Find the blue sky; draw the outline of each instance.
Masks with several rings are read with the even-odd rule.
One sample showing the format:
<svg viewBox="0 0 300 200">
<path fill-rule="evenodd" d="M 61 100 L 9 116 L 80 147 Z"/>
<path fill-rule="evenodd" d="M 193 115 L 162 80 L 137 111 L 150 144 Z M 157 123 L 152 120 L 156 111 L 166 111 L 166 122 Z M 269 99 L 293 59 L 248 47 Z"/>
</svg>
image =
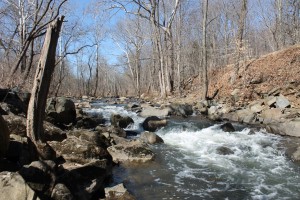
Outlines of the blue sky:
<svg viewBox="0 0 300 200">
<path fill-rule="evenodd" d="M 102 42 L 100 48 L 100 54 L 106 58 L 108 62 L 108 64 L 112 65 L 117 64 L 117 60 L 120 55 L 122 52 L 114 43 L 110 37 L 109 33 L 108 33 Z M 94 20 L 92 16 L 93 15 L 84 15 L 80 14 L 82 13 L 86 10 L 88 6 L 93 0 L 68 0 L 70 4 L 75 7 L 75 11 L 78 15 L 82 15 L 84 23 L 91 24 L 94 26 Z M 108 32 L 111 27 L 112 29 L 114 25 L 117 21 L 117 20 L 125 14 L 121 12 L 118 13 L 106 21 L 105 22 L 105 28 Z M 94 0 L 94 1 L 98 1 L 96 0 Z M 86 39 L 89 40 L 89 38 Z"/>
</svg>

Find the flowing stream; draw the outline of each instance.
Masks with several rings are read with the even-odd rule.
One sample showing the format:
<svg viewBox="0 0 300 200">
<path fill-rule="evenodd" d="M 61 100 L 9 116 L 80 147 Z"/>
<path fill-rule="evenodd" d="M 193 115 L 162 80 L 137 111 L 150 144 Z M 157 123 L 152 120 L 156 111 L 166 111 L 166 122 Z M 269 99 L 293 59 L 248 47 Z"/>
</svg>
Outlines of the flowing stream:
<svg viewBox="0 0 300 200">
<path fill-rule="evenodd" d="M 157 155 L 155 161 L 149 164 L 139 164 L 127 166 L 122 166 L 114 168 L 114 179 L 115 183 L 123 182 L 128 189 L 139 199 L 149 200 L 164 199 L 229 199 L 263 199 L 300 199 L 300 167 L 292 162 L 285 154 L 285 149 L 283 144 L 288 139 L 260 131 L 251 134 L 250 129 L 240 127 L 236 124 L 238 131 L 231 133 L 223 132 L 220 128 L 220 124 L 214 124 L 204 119 L 191 118 L 185 119 L 170 119 L 168 126 L 157 131 L 157 134 L 163 138 L 166 144 L 154 145 L 151 147 Z M 137 131 L 142 131 L 140 124 L 144 119 L 135 113 L 126 110 L 121 106 L 116 106 L 101 104 L 97 104 L 95 109 L 88 110 L 88 112 L 101 114 L 108 119 L 112 113 L 117 113 L 121 115 L 133 117 L 135 124 L 130 129 Z M 234 154 L 226 155 L 221 155 L 216 152 L 218 147 L 226 147 L 232 150 Z"/>
</svg>

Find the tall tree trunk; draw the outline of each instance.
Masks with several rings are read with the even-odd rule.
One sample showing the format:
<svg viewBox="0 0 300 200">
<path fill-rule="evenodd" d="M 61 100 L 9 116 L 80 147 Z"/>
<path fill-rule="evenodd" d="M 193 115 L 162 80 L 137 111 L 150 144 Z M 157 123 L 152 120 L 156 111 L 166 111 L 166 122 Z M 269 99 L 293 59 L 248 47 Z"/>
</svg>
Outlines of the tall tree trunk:
<svg viewBox="0 0 300 200">
<path fill-rule="evenodd" d="M 243 38 L 245 26 L 245 24 L 247 13 L 247 6 L 248 0 L 243 0 L 242 2 L 241 11 L 239 15 L 238 25 L 237 42 L 236 40 L 237 49 L 236 58 L 234 66 L 234 75 L 232 78 L 231 84 L 232 82 L 233 84 L 238 76 L 240 66 L 239 63 L 242 52 L 243 42 Z"/>
<path fill-rule="evenodd" d="M 47 97 L 50 85 L 51 79 L 55 66 L 56 47 L 58 42 L 59 35 L 64 16 L 62 16 L 54 21 L 49 25 L 47 30 L 43 47 L 41 53 L 40 59 L 38 64 L 30 100 L 28 108 L 27 125 L 27 136 L 31 139 L 34 144 L 43 143 L 45 142 L 45 138 L 43 128 L 43 123 Z"/>
<path fill-rule="evenodd" d="M 206 99 L 207 99 L 208 95 L 208 80 L 207 63 L 207 43 L 206 39 L 207 31 L 207 22 L 208 4 L 208 0 L 205 0 L 203 6 L 203 15 L 202 32 L 202 38 L 203 36 L 202 43 L 202 57 L 203 63 L 202 61 L 203 69 L 203 82 L 204 86 L 203 93 L 203 98 Z"/>
</svg>

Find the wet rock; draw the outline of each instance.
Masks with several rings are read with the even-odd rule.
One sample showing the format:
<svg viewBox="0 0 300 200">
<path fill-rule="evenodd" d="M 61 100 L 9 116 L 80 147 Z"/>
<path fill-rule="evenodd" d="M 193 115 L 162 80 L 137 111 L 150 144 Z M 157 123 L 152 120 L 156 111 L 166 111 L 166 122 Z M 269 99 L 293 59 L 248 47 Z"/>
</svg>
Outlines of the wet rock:
<svg viewBox="0 0 300 200">
<path fill-rule="evenodd" d="M 292 154 L 292 160 L 298 162 L 300 161 L 300 147 L 298 147 L 296 151 Z"/>
<path fill-rule="evenodd" d="M 138 141 L 129 141 L 127 142 L 123 142 L 123 143 L 112 146 L 107 149 L 110 154 L 112 157 L 114 162 L 118 163 L 119 162 L 146 162 L 150 161 L 154 159 L 154 153 L 149 149 L 147 145 Z"/>
<path fill-rule="evenodd" d="M 225 132 L 234 132 L 235 130 L 235 129 L 231 123 L 226 123 L 222 125 L 221 126 L 220 128 Z"/>
<path fill-rule="evenodd" d="M 112 114 L 111 117 L 111 124 L 116 127 L 125 128 L 129 125 L 134 123 L 133 119 L 127 116 L 124 117 L 118 114 Z"/>
<path fill-rule="evenodd" d="M 35 192 L 30 187 L 25 181 L 19 173 L 13 172 L 1 172 L 0 175 L 0 183 L 1 199 L 10 200 L 24 199 L 25 200 L 34 200 L 32 199 L 38 200 L 40 199 Z"/>
<path fill-rule="evenodd" d="M 106 200 L 135 200 L 135 199 L 128 191 L 124 186 L 123 184 L 118 184 L 118 185 L 111 187 L 109 187 L 105 188 L 105 194 Z"/>
<path fill-rule="evenodd" d="M 156 131 L 157 129 L 163 127 L 167 125 L 167 120 L 163 119 L 161 119 L 155 116 L 150 116 L 152 117 L 147 117 L 142 124 L 142 125 L 144 129 L 144 130 L 152 132 Z"/>
<path fill-rule="evenodd" d="M 276 100 L 276 107 L 282 109 L 289 107 L 290 107 L 290 103 L 288 99 L 282 95 L 281 95 L 277 97 Z"/>
<path fill-rule="evenodd" d="M 51 196 L 52 199 L 55 200 L 73 200 L 75 199 L 71 192 L 64 184 L 58 183 L 58 185 L 57 183 L 53 189 Z"/>
<path fill-rule="evenodd" d="M 163 143 L 164 143 L 163 139 L 154 133 L 152 132 L 144 131 L 146 132 L 141 133 L 140 137 L 140 141 L 141 139 L 142 141 L 150 144 Z"/>
<path fill-rule="evenodd" d="M 234 154 L 234 150 L 233 152 L 230 148 L 224 146 L 220 146 L 222 147 L 218 147 L 217 150 L 216 148 L 217 154 L 222 155 L 229 155 Z"/>
<path fill-rule="evenodd" d="M 75 105 L 73 101 L 64 97 L 58 97 L 56 98 L 51 98 L 47 100 L 46 112 L 47 116 L 46 118 L 48 121 L 57 125 L 62 125 L 75 124 L 76 120 L 76 114 Z"/>
<path fill-rule="evenodd" d="M 10 132 L 6 123 L 2 116 L 0 114 L 0 158 L 2 158 L 5 154 L 8 149 L 9 145 L 10 137 L 9 138 Z"/>
<path fill-rule="evenodd" d="M 165 117 L 169 115 L 173 111 L 168 107 L 163 109 L 152 107 L 145 107 L 140 114 L 143 117 L 155 116 L 160 117 Z"/>
</svg>

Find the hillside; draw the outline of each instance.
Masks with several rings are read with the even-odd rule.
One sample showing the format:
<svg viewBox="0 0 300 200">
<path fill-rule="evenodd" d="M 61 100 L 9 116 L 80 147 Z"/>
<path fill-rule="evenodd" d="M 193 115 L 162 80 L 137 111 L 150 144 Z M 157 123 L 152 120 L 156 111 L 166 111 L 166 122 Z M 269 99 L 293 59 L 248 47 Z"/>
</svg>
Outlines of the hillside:
<svg viewBox="0 0 300 200">
<path fill-rule="evenodd" d="M 293 107 L 300 107 L 300 46 L 299 44 L 279 51 L 273 52 L 256 59 L 245 62 L 241 67 L 238 78 L 234 84 L 231 84 L 230 79 L 233 69 L 232 65 L 210 71 L 209 76 L 210 81 L 209 90 L 209 94 L 211 95 L 219 88 L 219 92 L 216 99 L 220 101 L 230 103 L 231 99 L 231 95 L 234 90 L 238 91 L 239 99 L 238 104 L 246 104 L 252 101 L 263 97 L 271 92 L 279 92 L 287 97 L 291 102 Z M 179 100 L 184 101 L 191 102 L 199 100 L 199 91 L 194 89 L 187 92 L 187 97 L 184 99 Z M 189 88 L 196 88 L 199 83 L 198 79 L 195 80 Z"/>
</svg>

